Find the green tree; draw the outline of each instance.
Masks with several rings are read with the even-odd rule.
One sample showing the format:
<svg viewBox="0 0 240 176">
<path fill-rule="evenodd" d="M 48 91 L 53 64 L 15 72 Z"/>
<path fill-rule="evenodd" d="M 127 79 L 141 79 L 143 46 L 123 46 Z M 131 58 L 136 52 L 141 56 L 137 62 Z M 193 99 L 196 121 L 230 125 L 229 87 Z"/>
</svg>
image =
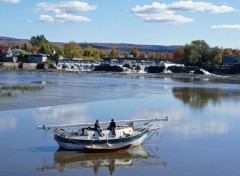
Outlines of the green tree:
<svg viewBox="0 0 240 176">
<path fill-rule="evenodd" d="M 52 47 L 48 40 L 46 39 L 44 35 L 39 35 L 31 37 L 30 43 L 35 46 L 39 47 L 40 49 L 39 51 L 45 54 L 50 54 L 50 55 L 54 54 L 52 52 Z"/>
<path fill-rule="evenodd" d="M 64 47 L 60 45 L 53 45 L 53 49 L 56 51 L 56 55 L 60 56 L 64 56 Z"/>
<path fill-rule="evenodd" d="M 210 52 L 210 48 L 208 44 L 203 40 L 195 40 L 197 41 L 192 41 L 191 44 L 188 44 L 184 46 L 184 52 L 183 56 L 187 63 L 190 64 L 197 65 L 195 64 L 203 63 L 207 62 L 209 60 Z"/>
<path fill-rule="evenodd" d="M 216 47 L 211 50 L 211 54 L 210 59 L 211 57 L 211 62 L 214 63 L 218 64 L 222 63 L 222 56 L 224 52 L 224 50 L 217 47 Z"/>
<path fill-rule="evenodd" d="M 92 46 L 88 45 L 84 50 L 84 56 L 87 57 L 92 57 L 93 53 L 93 49 Z"/>
</svg>

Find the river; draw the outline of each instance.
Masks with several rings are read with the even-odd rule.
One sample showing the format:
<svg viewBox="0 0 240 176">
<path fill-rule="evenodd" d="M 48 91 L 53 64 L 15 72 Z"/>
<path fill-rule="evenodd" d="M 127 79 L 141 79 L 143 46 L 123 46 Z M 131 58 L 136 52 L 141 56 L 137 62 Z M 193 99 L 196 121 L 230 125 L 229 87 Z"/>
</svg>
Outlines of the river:
<svg viewBox="0 0 240 176">
<path fill-rule="evenodd" d="M 112 76 L 108 73 L 103 76 L 95 74 L 60 73 L 0 71 L 0 137 L 1 141 L 0 150 L 0 174 L 5 176 L 20 175 L 28 176 L 35 175 L 64 175 L 68 176 L 75 175 L 122 175 L 135 176 L 155 175 L 176 176 L 180 175 L 189 176 L 215 175 L 222 176 L 230 175 L 235 176 L 240 175 L 239 165 L 240 161 L 240 140 L 240 84 L 203 81 L 184 81 L 167 78 L 151 78 L 145 79 L 140 76 L 136 79 Z M 87 154 L 77 151 L 64 151 L 59 149 L 53 138 L 53 134 L 36 129 L 37 125 L 88 122 L 97 120 L 108 121 L 112 118 L 119 120 L 166 117 L 170 120 L 162 122 L 160 131 L 141 146 L 133 148 L 126 152 L 107 154 Z"/>
</svg>

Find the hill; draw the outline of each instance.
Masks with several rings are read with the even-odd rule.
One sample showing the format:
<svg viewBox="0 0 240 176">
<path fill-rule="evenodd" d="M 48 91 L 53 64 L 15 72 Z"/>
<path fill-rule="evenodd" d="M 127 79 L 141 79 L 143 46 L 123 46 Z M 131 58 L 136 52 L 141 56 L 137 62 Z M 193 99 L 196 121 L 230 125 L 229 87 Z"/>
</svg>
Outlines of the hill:
<svg viewBox="0 0 240 176">
<path fill-rule="evenodd" d="M 137 48 L 139 51 L 144 52 L 142 51 L 155 52 L 168 52 L 172 53 L 180 46 L 176 45 L 169 46 L 157 45 L 146 45 L 136 44 L 118 43 L 79 43 L 79 45 L 83 48 L 87 47 L 87 45 L 91 45 L 94 49 L 95 48 L 106 50 L 110 50 L 113 48 L 123 52 L 128 52 L 133 48 Z M 4 44 L 12 46 L 20 43 L 27 43 L 31 40 L 25 39 L 19 39 L 15 38 L 5 37 L 0 36 L 0 44 Z M 64 45 L 64 43 L 62 42 L 52 42 L 53 44 L 57 44 Z"/>
</svg>

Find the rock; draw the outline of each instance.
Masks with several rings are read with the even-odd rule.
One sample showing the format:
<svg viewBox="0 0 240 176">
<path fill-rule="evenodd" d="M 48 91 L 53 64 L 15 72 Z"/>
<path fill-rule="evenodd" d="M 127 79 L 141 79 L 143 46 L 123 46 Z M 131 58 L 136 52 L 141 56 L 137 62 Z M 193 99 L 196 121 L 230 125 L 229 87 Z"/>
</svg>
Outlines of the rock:
<svg viewBox="0 0 240 176">
<path fill-rule="evenodd" d="M 148 73 L 162 73 L 165 68 L 165 66 L 148 66 L 150 67 L 146 67 L 148 68 L 146 69 Z"/>
<path fill-rule="evenodd" d="M 171 66 L 167 67 L 167 69 L 174 73 L 190 73 L 190 71 L 185 67 L 174 66 Z"/>
<path fill-rule="evenodd" d="M 100 64 L 102 65 L 95 66 L 94 72 L 95 71 L 101 71 L 116 72 L 123 72 L 124 70 L 122 67 L 114 65 L 115 66 L 112 66 L 108 64 Z"/>
<path fill-rule="evenodd" d="M 198 69 L 192 72 L 195 74 L 202 74 L 203 76 L 204 72 L 202 70 Z"/>
</svg>

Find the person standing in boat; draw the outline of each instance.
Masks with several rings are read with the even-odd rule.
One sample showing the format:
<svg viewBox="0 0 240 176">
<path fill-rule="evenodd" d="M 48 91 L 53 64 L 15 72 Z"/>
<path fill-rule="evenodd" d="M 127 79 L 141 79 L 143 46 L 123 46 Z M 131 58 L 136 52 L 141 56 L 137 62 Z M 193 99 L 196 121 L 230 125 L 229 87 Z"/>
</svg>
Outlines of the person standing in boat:
<svg viewBox="0 0 240 176">
<path fill-rule="evenodd" d="M 114 119 L 111 119 L 110 125 L 109 125 L 108 129 L 112 131 L 113 135 L 116 135 L 115 130 L 116 126 L 116 122 L 115 124 Z"/>
<path fill-rule="evenodd" d="M 97 119 L 94 126 L 94 130 L 98 132 L 99 136 L 103 137 L 101 127 L 100 129 L 99 121 Z"/>
</svg>

